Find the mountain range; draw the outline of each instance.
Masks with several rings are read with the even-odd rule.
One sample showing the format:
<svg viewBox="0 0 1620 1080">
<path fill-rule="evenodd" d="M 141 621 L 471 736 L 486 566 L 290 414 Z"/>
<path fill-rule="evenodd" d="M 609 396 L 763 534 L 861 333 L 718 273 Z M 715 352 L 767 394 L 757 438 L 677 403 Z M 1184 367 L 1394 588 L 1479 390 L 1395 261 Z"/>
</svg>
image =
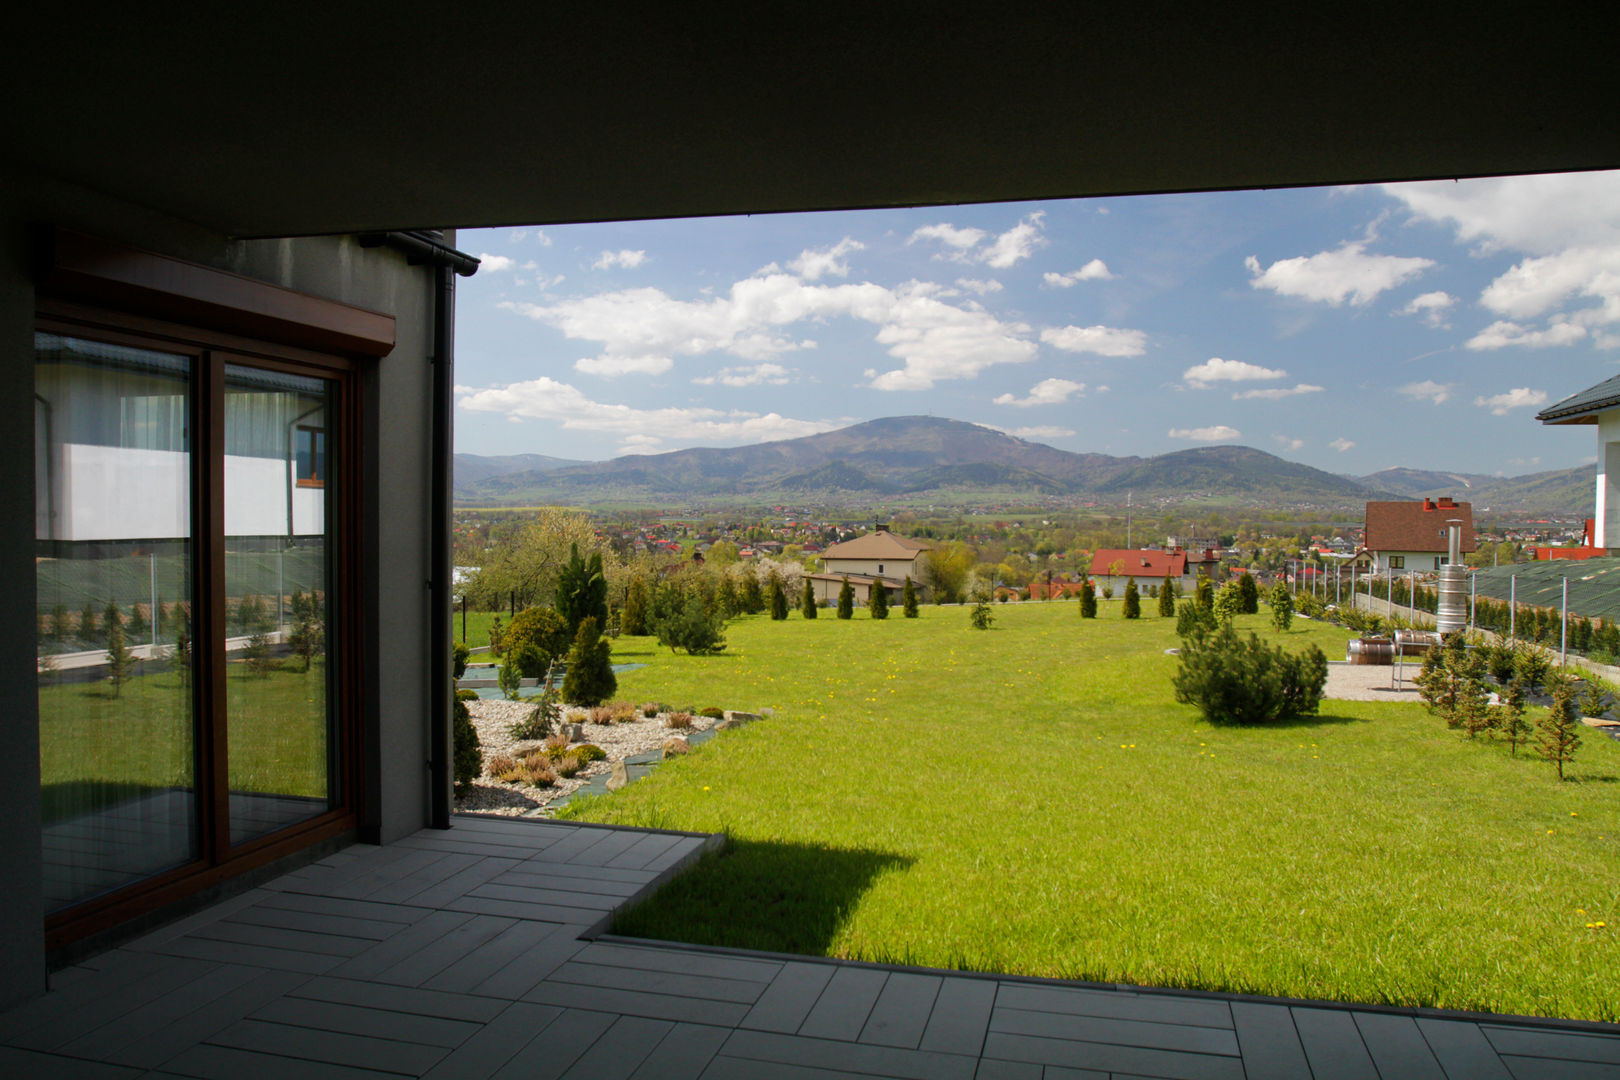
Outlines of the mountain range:
<svg viewBox="0 0 1620 1080">
<path fill-rule="evenodd" d="M 889 417 L 811 436 L 726 449 L 704 448 L 625 456 L 602 462 L 583 462 L 531 454 L 496 457 L 454 455 L 455 500 L 461 505 L 530 505 L 542 502 L 690 505 L 693 501 L 859 503 L 898 500 L 951 504 L 1039 497 L 1119 502 L 1129 494 L 1138 501 L 1167 500 L 1217 504 L 1360 509 L 1364 501 L 1449 495 L 1474 503 L 1477 511 L 1578 516 L 1591 512 L 1594 471 L 1592 465 L 1509 478 L 1398 467 L 1362 477 L 1334 474 L 1243 446 L 1202 447 L 1146 457 L 1067 452 L 975 424 L 935 417 Z"/>
</svg>

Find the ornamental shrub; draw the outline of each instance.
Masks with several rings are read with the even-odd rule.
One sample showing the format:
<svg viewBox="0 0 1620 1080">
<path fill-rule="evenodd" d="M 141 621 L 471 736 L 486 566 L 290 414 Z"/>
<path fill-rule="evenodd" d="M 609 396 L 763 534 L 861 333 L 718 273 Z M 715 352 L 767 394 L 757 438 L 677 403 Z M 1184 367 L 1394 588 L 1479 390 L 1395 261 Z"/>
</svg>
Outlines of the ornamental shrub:
<svg viewBox="0 0 1620 1080">
<path fill-rule="evenodd" d="M 723 651 L 726 645 L 723 629 L 723 617 L 717 609 L 711 612 L 705 605 L 701 596 L 694 592 L 688 594 L 678 608 L 655 623 L 654 630 L 660 643 L 673 651 L 683 650 L 690 655 L 712 655 Z"/>
<path fill-rule="evenodd" d="M 468 788 L 483 773 L 483 757 L 479 739 L 466 702 L 458 697 L 454 702 L 453 731 L 453 771 L 454 785 L 458 794 L 465 794 Z"/>
<path fill-rule="evenodd" d="M 1167 575 L 1158 590 L 1158 613 L 1160 617 L 1174 617 L 1176 612 L 1175 589 L 1171 576 Z"/>
<path fill-rule="evenodd" d="M 908 574 L 905 579 L 903 593 L 903 616 L 908 619 L 917 618 L 919 614 L 918 603 L 915 586 Z"/>
<path fill-rule="evenodd" d="M 846 575 L 843 580 L 839 595 L 836 614 L 839 619 L 852 619 L 854 599 L 853 589 Z"/>
<path fill-rule="evenodd" d="M 815 619 L 818 615 L 817 605 L 812 583 L 807 577 L 803 583 L 803 591 L 800 605 L 802 614 L 805 619 Z"/>
<path fill-rule="evenodd" d="M 887 590 L 881 579 L 873 580 L 869 588 L 869 617 L 876 620 L 886 619 L 888 614 L 888 605 Z"/>
<path fill-rule="evenodd" d="M 991 605 L 981 597 L 973 606 L 970 611 L 970 623 L 976 630 L 988 630 L 994 621 L 994 614 Z"/>
<path fill-rule="evenodd" d="M 645 582 L 639 575 L 632 579 L 627 589 L 621 616 L 621 633 L 628 636 L 644 636 L 649 633 L 648 610 L 648 590 Z"/>
<path fill-rule="evenodd" d="M 1208 577 L 1200 576 L 1197 581 L 1194 596 L 1194 602 L 1202 611 L 1213 612 L 1214 589 L 1213 581 Z"/>
<path fill-rule="evenodd" d="M 564 620 L 568 637 L 574 637 L 585 618 L 595 618 L 599 627 L 605 627 L 608 619 L 607 586 L 601 552 L 593 552 L 588 560 L 581 558 L 577 544 L 571 544 L 569 562 L 560 570 L 557 586 L 557 613 Z"/>
<path fill-rule="evenodd" d="M 573 704 L 594 705 L 612 696 L 617 688 L 616 677 L 612 670 L 611 643 L 601 638 L 599 624 L 594 616 L 588 616 L 583 619 L 567 658 L 567 670 L 561 692 L 562 699 Z"/>
<path fill-rule="evenodd" d="M 782 621 L 787 619 L 789 610 L 787 598 L 780 579 L 773 573 L 770 580 L 769 591 L 769 604 L 770 616 L 773 621 Z"/>
<path fill-rule="evenodd" d="M 1200 626 L 1183 639 L 1179 668 L 1173 682 L 1178 702 L 1196 705 L 1207 721 L 1217 724 L 1261 724 L 1317 712 L 1327 675 L 1327 659 L 1314 644 L 1298 655 L 1262 642 L 1253 634 L 1241 638 L 1229 623 L 1212 632 Z"/>
<path fill-rule="evenodd" d="M 1212 612 L 1207 612 L 1197 606 L 1196 602 L 1190 600 L 1178 604 L 1176 633 L 1180 637 L 1185 638 L 1194 633 L 1200 628 L 1207 630 L 1215 630 L 1216 620 Z"/>
<path fill-rule="evenodd" d="M 1126 619 L 1137 619 L 1140 615 L 1140 601 L 1138 589 L 1135 580 L 1132 578 L 1127 580 L 1124 591 L 1122 606 L 1122 617 Z"/>
<path fill-rule="evenodd" d="M 1565 779 L 1565 765 L 1572 760 L 1581 743 L 1580 726 L 1576 704 L 1574 681 L 1567 676 L 1561 675 L 1549 683 L 1553 696 L 1551 704 L 1537 726 L 1537 751 L 1547 760 L 1556 765 L 1560 782 Z"/>
<path fill-rule="evenodd" d="M 718 720 L 724 718 L 724 711 L 717 707 L 707 707 L 699 711 L 697 715 Z"/>
<path fill-rule="evenodd" d="M 453 677 L 458 680 L 464 676 L 471 653 L 470 647 L 464 642 L 458 641 L 453 644 Z"/>
<path fill-rule="evenodd" d="M 516 741 L 551 738 L 555 724 L 561 717 L 561 708 L 554 691 L 547 690 L 535 701 L 536 707 L 526 718 L 513 723 L 509 729 L 510 734 Z"/>
<path fill-rule="evenodd" d="M 518 612 L 502 635 L 503 648 L 509 658 L 519 653 L 525 644 L 531 644 L 543 655 L 539 670 L 534 672 L 524 669 L 525 677 L 542 677 L 551 660 L 561 656 L 568 650 L 572 637 L 572 632 L 563 617 L 551 609 L 534 607 Z"/>
<path fill-rule="evenodd" d="M 1240 595 L 1242 603 L 1240 610 L 1242 614 L 1257 614 L 1259 610 L 1259 588 L 1252 575 L 1246 569 L 1237 580 Z"/>
<path fill-rule="evenodd" d="M 1272 612 L 1272 623 L 1277 632 L 1286 632 L 1290 628 L 1294 612 L 1293 598 L 1286 584 L 1279 580 L 1273 587 L 1268 599 Z"/>
<path fill-rule="evenodd" d="M 1082 585 L 1080 593 L 1080 617 L 1086 619 L 1095 618 L 1097 614 L 1097 604 L 1095 588 L 1091 581 L 1087 580 Z"/>
<path fill-rule="evenodd" d="M 1230 581 L 1217 590 L 1214 600 L 1212 612 L 1217 622 L 1223 624 L 1230 624 L 1243 610 L 1243 600 L 1240 587 L 1236 581 Z"/>
</svg>

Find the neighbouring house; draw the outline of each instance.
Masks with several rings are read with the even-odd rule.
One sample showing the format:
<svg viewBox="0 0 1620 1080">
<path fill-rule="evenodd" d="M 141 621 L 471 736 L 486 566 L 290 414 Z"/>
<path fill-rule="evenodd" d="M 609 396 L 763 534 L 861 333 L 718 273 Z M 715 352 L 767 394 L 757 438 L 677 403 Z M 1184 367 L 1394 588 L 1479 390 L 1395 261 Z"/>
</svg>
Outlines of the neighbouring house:
<svg viewBox="0 0 1620 1080">
<path fill-rule="evenodd" d="M 1596 469 L 1594 500 L 1594 517 L 1588 521 L 1585 548 L 1596 549 L 1592 554 L 1604 555 L 1612 540 L 1620 543 L 1620 376 L 1615 376 L 1568 397 L 1539 412 L 1536 418 L 1548 426 L 1592 426 L 1597 428 Z M 1546 557 L 1591 557 L 1591 555 L 1550 555 Z"/>
<path fill-rule="evenodd" d="M 1449 525 L 1454 522 L 1461 525 L 1461 552 L 1465 555 L 1477 550 L 1471 503 L 1456 503 L 1450 496 L 1437 499 L 1367 502 L 1363 547 L 1356 555 L 1356 567 L 1377 574 L 1433 573 L 1449 561 Z"/>
<path fill-rule="evenodd" d="M 1195 588 L 1200 577 L 1219 582 L 1220 557 L 1217 551 L 1210 549 L 1192 552 L 1174 548 L 1169 550 L 1149 549 L 1099 549 L 1093 553 L 1089 574 L 1099 588 L 1111 588 L 1116 594 L 1122 591 L 1127 580 L 1134 579 L 1140 591 L 1161 583 L 1167 575 L 1184 591 Z"/>
<path fill-rule="evenodd" d="M 930 545 L 925 541 L 901 537 L 882 527 L 872 532 L 828 547 L 822 555 L 823 572 L 805 575 L 818 601 L 836 602 L 845 577 L 849 579 L 858 605 L 867 605 L 873 588 L 881 582 L 891 600 L 901 597 L 907 576 L 914 583 L 919 599 L 925 599 L 927 591 L 922 578 Z"/>
</svg>

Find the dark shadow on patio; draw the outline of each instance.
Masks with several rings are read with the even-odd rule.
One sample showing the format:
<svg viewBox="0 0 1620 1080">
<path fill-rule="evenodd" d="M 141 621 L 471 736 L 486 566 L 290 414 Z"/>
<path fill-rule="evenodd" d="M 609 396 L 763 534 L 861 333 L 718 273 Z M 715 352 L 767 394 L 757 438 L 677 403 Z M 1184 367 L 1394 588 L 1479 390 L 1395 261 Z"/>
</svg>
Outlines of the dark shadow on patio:
<svg viewBox="0 0 1620 1080">
<path fill-rule="evenodd" d="M 611 928 L 613 934 L 776 952 L 824 956 L 850 911 L 881 874 L 910 866 L 914 860 L 907 856 L 860 849 L 845 849 L 795 843 L 733 840 L 721 852 L 709 855 L 646 901 L 618 916 Z"/>
</svg>

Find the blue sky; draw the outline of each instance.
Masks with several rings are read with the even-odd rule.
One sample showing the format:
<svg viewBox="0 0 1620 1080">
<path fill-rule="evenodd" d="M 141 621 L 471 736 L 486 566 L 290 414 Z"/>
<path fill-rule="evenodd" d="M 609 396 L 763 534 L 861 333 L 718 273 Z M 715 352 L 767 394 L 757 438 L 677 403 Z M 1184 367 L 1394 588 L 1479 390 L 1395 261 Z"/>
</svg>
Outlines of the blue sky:
<svg viewBox="0 0 1620 1080">
<path fill-rule="evenodd" d="M 1452 182 L 460 231 L 457 246 L 485 259 L 480 273 L 459 285 L 456 449 L 473 454 L 538 453 L 581 460 L 788 438 L 886 416 L 928 414 L 984 424 L 1070 451 L 1147 456 L 1200 445 L 1244 444 L 1335 472 L 1363 474 L 1398 465 L 1511 475 L 1586 463 L 1596 452 L 1592 428 L 1545 428 L 1532 419 L 1538 409 L 1620 371 L 1620 172 Z"/>
</svg>

